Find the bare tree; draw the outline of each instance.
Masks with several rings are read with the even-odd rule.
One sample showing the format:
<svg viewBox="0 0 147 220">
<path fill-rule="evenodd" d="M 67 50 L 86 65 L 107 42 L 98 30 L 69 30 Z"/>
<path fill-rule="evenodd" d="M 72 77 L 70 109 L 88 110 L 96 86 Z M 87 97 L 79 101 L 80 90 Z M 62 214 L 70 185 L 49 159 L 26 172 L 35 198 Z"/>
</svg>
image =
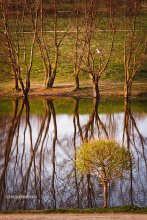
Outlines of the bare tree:
<svg viewBox="0 0 147 220">
<path fill-rule="evenodd" d="M 44 26 L 44 17 L 43 4 L 43 0 L 40 0 L 40 16 L 41 24 L 37 29 L 36 40 L 39 47 L 40 52 L 42 61 L 43 63 L 45 76 L 44 77 L 44 83 L 46 88 L 52 88 L 54 84 L 55 78 L 56 78 L 58 65 L 59 59 L 59 52 L 60 46 L 67 33 L 66 31 L 61 37 L 58 35 L 61 35 L 60 31 L 58 31 L 58 16 L 57 5 L 58 1 L 56 0 L 51 1 L 52 5 L 53 9 L 52 9 L 54 17 L 53 20 L 53 30 L 49 31 L 48 30 L 49 34 L 46 33 Z M 52 41 L 53 46 L 53 50 L 51 47 L 52 47 L 48 41 L 48 40 Z M 51 39 L 51 32 L 53 32 L 53 42 Z M 47 15 L 48 16 L 47 18 L 49 19 L 49 16 Z"/>
<path fill-rule="evenodd" d="M 74 70 L 75 86 L 75 90 L 78 90 L 80 86 L 79 78 L 80 70 L 81 72 L 82 60 L 84 55 L 86 42 L 82 36 L 81 32 L 82 26 L 82 21 L 81 23 L 82 17 L 81 19 L 83 7 L 83 2 L 79 0 L 76 0 L 75 3 L 75 23 L 74 25 L 76 30 L 76 34 L 74 48 L 75 46 L 74 63 Z"/>
<path fill-rule="evenodd" d="M 109 33 L 110 33 L 111 37 L 109 49 L 107 47 L 107 52 L 103 53 L 102 52 L 102 48 L 96 48 L 96 50 L 93 50 L 93 44 L 94 36 L 96 32 L 97 21 L 98 5 L 99 2 L 95 0 L 91 0 L 85 3 L 84 22 L 84 26 L 83 35 L 85 43 L 84 47 L 85 47 L 84 55 L 82 58 L 82 68 L 80 65 L 80 69 L 89 74 L 90 77 L 92 81 L 93 89 L 93 97 L 98 98 L 100 97 L 99 88 L 99 81 L 102 75 L 106 69 L 109 63 L 112 54 L 112 50 L 114 45 L 114 41 L 115 31 L 114 25 L 112 1 L 110 0 L 109 3 L 109 9 L 111 25 L 111 29 Z M 103 49 L 104 47 L 106 45 L 103 45 Z"/>
<path fill-rule="evenodd" d="M 26 5 L 30 3 L 26 0 L 25 2 L 22 2 L 22 6 L 23 10 L 19 10 L 19 7 L 17 7 L 17 11 L 11 15 L 9 13 L 9 4 L 6 0 L 2 0 L 1 2 L 3 25 L 1 28 L 1 30 L 5 38 L 9 61 L 9 63 L 13 71 L 13 75 L 15 82 L 15 87 L 17 91 L 18 89 L 18 83 L 19 81 L 23 94 L 23 95 L 26 99 L 30 90 L 30 77 L 32 69 L 33 61 L 34 50 L 36 35 L 36 31 L 34 30 L 32 39 L 31 40 L 31 47 L 29 51 L 29 53 L 27 47 L 30 42 L 26 41 L 26 38 L 24 32 L 25 17 L 25 13 L 27 13 L 28 14 Z M 25 77 L 24 77 L 22 75 L 22 69 L 24 65 L 25 67 Z M 34 19 L 35 25 L 36 23 L 38 14 L 36 12 Z M 20 28 L 22 31 L 22 36 L 19 32 Z M 15 7 L 17 6 L 17 2 L 14 2 Z M 22 38 L 23 38 L 23 45 L 21 45 Z M 11 27 L 11 22 L 13 23 L 13 27 Z M 25 82 L 24 82 L 23 78 L 25 78 Z"/>
<path fill-rule="evenodd" d="M 145 57 L 147 39 L 145 36 L 144 30 L 141 26 L 141 23 L 138 27 L 139 21 L 139 15 L 142 1 L 137 0 L 133 0 L 129 2 L 127 1 L 125 5 L 125 13 L 124 20 L 126 32 L 125 30 L 124 50 L 124 71 L 125 75 L 124 88 L 124 97 L 127 98 L 131 98 L 132 88 L 133 81 L 136 75 L 140 72 L 145 61 L 146 55 Z"/>
</svg>

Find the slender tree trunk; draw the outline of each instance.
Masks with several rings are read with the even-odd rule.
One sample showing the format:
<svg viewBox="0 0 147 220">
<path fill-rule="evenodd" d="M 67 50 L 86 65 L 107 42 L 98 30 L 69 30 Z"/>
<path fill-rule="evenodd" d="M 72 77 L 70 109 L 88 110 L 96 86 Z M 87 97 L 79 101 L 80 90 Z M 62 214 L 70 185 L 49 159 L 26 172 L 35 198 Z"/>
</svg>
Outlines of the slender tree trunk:
<svg viewBox="0 0 147 220">
<path fill-rule="evenodd" d="M 45 77 L 44 84 L 45 88 L 48 88 L 49 82 L 49 77 L 47 72 L 45 72 Z"/>
<path fill-rule="evenodd" d="M 107 190 L 108 184 L 106 180 L 105 179 L 103 183 L 103 187 L 104 201 L 104 208 L 107 208 Z"/>
<path fill-rule="evenodd" d="M 23 93 L 24 99 L 25 100 L 27 100 L 28 94 L 30 90 L 30 80 L 29 76 L 27 76 L 26 83 L 26 87 L 25 87 L 21 77 L 19 75 L 19 82 Z"/>
<path fill-rule="evenodd" d="M 77 1 L 76 2 L 76 33 L 75 48 L 75 64 L 74 68 L 75 82 L 75 90 L 79 90 L 79 76 L 80 70 L 78 66 L 78 62 L 80 65 L 81 58 L 79 59 L 78 47 L 79 41 L 80 40 L 79 37 L 79 32 L 80 34 L 79 29 L 79 8 L 80 0 L 79 0 Z"/>
<path fill-rule="evenodd" d="M 14 80 L 14 86 L 16 87 L 14 87 L 16 91 L 19 91 L 19 87 L 18 80 L 16 77 Z"/>
<path fill-rule="evenodd" d="M 87 196 L 88 204 L 88 208 L 92 208 L 92 196 L 91 183 L 91 176 L 89 173 L 87 176 Z"/>
<path fill-rule="evenodd" d="M 28 94 L 30 90 L 30 76 L 27 76 L 26 83 L 26 87 L 24 91 L 24 98 L 27 99 Z"/>
<path fill-rule="evenodd" d="M 129 99 L 131 98 L 132 87 L 132 83 L 125 83 L 124 88 L 124 98 Z"/>
<path fill-rule="evenodd" d="M 79 90 L 79 85 L 80 87 L 79 82 L 79 78 L 78 74 L 75 74 L 75 90 Z"/>
<path fill-rule="evenodd" d="M 96 81 L 93 81 L 93 97 L 96 98 L 100 98 L 100 94 L 99 89 L 98 80 L 94 80 Z"/>
</svg>

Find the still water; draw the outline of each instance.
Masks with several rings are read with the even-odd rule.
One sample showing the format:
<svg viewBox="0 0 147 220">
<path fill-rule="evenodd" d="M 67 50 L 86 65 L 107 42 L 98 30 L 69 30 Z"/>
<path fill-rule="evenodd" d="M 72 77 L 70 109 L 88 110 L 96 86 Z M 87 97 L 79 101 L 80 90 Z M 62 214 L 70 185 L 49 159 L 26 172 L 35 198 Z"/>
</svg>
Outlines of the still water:
<svg viewBox="0 0 147 220">
<path fill-rule="evenodd" d="M 28 101 L 3 99 L 0 100 L 0 210 L 40 209 L 77 207 L 99 207 L 103 206 L 103 191 L 101 183 L 96 176 L 92 174 L 83 176 L 80 176 L 75 169 L 74 163 L 76 156 L 76 150 L 83 141 L 94 138 L 112 138 L 122 143 L 128 148 L 131 154 L 130 162 L 131 166 L 128 177 L 110 183 L 108 189 L 108 206 L 113 206 L 133 204 L 143 206 L 147 206 L 147 101 L 133 100 L 132 103 L 123 102 L 123 100 L 103 100 L 99 102 L 91 99 L 76 99 L 70 98 L 62 99 L 32 99 Z"/>
</svg>

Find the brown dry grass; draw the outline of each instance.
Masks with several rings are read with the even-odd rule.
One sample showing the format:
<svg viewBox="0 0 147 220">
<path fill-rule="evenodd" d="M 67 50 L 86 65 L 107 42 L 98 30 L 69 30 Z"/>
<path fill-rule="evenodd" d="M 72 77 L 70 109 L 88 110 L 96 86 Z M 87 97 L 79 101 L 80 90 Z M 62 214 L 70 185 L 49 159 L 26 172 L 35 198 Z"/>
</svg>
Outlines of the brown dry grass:
<svg viewBox="0 0 147 220">
<path fill-rule="evenodd" d="M 68 96 L 75 97 L 92 97 L 92 91 L 91 84 L 89 83 L 82 83 L 80 90 L 76 91 L 74 90 L 74 86 L 71 84 L 57 84 L 51 89 L 45 89 L 42 84 L 38 84 L 34 83 L 31 86 L 31 90 L 29 94 L 30 97 L 47 96 L 65 96 L 70 97 Z M 100 85 L 100 90 L 101 96 L 110 97 L 119 96 L 123 96 L 123 83 L 117 82 L 101 82 Z M 13 84 L 2 84 L 0 87 L 0 97 L 5 97 L 5 96 L 9 97 L 14 97 L 16 96 L 21 97 L 23 93 L 19 92 L 15 92 L 13 89 Z M 132 95 L 136 97 L 137 96 L 147 97 L 147 83 L 139 82 L 134 82 Z"/>
</svg>

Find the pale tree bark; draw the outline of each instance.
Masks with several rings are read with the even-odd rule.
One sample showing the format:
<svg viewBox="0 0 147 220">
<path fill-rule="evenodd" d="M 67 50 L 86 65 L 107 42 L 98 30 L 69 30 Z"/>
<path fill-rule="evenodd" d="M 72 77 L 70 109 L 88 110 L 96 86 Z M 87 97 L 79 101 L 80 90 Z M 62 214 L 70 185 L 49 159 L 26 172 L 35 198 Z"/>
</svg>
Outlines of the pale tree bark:
<svg viewBox="0 0 147 220">
<path fill-rule="evenodd" d="M 107 181 L 104 181 L 103 183 L 103 187 L 104 201 L 104 208 L 107 208 L 107 203 L 108 197 L 107 199 L 108 195 L 107 189 L 108 187 L 107 188 L 108 184 Z"/>
<path fill-rule="evenodd" d="M 103 207 L 106 208 L 107 208 L 108 204 L 108 182 L 109 182 L 106 175 L 104 166 L 103 169 L 102 173 L 101 171 L 100 174 L 101 181 L 103 188 Z"/>
</svg>

